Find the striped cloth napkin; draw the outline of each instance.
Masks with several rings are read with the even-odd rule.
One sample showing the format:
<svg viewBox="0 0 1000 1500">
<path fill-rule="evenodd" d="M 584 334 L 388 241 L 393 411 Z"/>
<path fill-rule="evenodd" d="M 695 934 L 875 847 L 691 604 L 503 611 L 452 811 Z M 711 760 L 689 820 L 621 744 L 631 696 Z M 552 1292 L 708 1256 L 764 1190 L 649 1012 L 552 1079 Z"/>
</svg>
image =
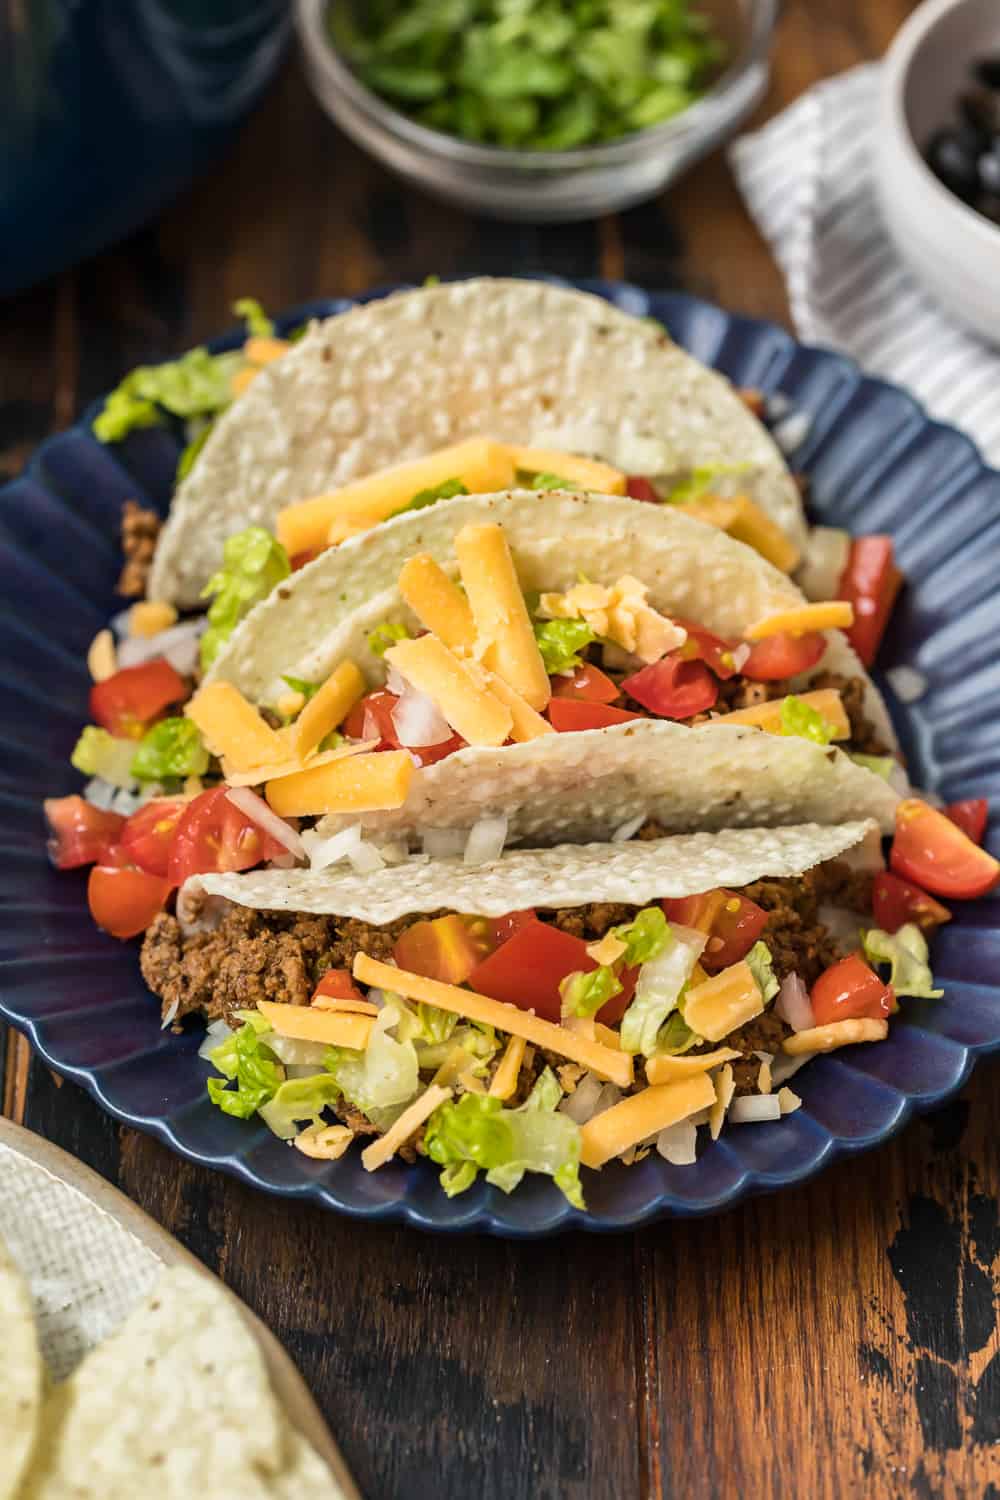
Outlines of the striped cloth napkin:
<svg viewBox="0 0 1000 1500">
<path fill-rule="evenodd" d="M 990 463 L 1000 466 L 1000 354 L 951 322 L 906 271 L 881 221 L 872 170 L 878 67 L 865 64 L 815 86 L 761 130 L 735 141 L 729 159 L 749 209 L 767 239 L 786 277 L 793 320 L 798 334 L 806 341 L 835 347 L 854 357 L 868 371 L 909 388 L 933 416 L 967 431 Z"/>
</svg>

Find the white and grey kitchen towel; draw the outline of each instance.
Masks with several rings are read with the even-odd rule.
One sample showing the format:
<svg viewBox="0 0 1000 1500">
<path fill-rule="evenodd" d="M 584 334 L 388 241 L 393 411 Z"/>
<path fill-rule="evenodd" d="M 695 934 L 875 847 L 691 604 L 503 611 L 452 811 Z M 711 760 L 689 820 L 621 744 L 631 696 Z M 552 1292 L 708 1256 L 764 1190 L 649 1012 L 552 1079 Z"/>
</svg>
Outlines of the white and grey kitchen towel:
<svg viewBox="0 0 1000 1500">
<path fill-rule="evenodd" d="M 815 86 L 758 132 L 738 139 L 730 149 L 731 164 L 750 211 L 770 243 L 787 281 L 793 323 L 803 340 L 842 349 L 869 371 L 910 389 L 932 415 L 967 431 L 990 463 L 1000 466 L 1000 353 L 951 322 L 906 271 L 881 221 L 872 168 L 872 138 L 876 125 L 877 65 L 863 65 Z"/>
</svg>

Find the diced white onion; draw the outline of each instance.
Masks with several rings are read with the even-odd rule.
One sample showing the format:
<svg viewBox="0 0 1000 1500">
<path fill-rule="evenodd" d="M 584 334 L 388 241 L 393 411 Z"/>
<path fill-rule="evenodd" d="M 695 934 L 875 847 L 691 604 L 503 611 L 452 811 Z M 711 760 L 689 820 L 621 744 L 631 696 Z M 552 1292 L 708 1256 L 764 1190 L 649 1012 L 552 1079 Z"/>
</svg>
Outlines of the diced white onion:
<svg viewBox="0 0 1000 1500">
<path fill-rule="evenodd" d="M 777 1058 L 772 1067 L 772 1087 L 776 1088 L 790 1078 L 817 1055 L 817 1053 L 807 1053 L 793 1056 L 782 1055 Z"/>
<path fill-rule="evenodd" d="M 399 697 L 403 695 L 409 685 L 395 666 L 387 663 L 386 689 Z"/>
<path fill-rule="evenodd" d="M 851 538 L 848 532 L 834 528 L 818 526 L 810 531 L 805 549 L 804 559 L 795 579 L 809 600 L 825 601 L 836 598 L 840 581 L 847 563 L 851 545 Z"/>
<path fill-rule="evenodd" d="M 232 1030 L 223 1018 L 219 1018 L 208 1025 L 204 1039 L 198 1050 L 198 1057 L 208 1060 L 210 1053 L 233 1034 Z"/>
<path fill-rule="evenodd" d="M 452 731 L 432 698 L 405 683 L 404 689 L 391 713 L 392 722 L 401 745 L 408 748 L 417 748 L 440 744 L 451 737 Z"/>
<path fill-rule="evenodd" d="M 469 834 L 469 830 L 455 829 L 427 829 L 422 834 L 422 846 L 424 852 L 434 858 L 448 857 L 464 853 Z"/>
<path fill-rule="evenodd" d="M 290 852 L 287 852 L 269 861 L 264 868 L 271 869 L 286 870 L 294 868 L 298 862 L 295 855 Z"/>
<path fill-rule="evenodd" d="M 781 1119 L 781 1107 L 776 1094 L 739 1096 L 733 1099 L 728 1112 L 728 1121 L 733 1124 L 756 1123 Z"/>
<path fill-rule="evenodd" d="M 807 411 L 793 410 L 778 422 L 772 431 L 773 438 L 786 455 L 791 454 L 807 440 L 812 424 L 812 417 Z"/>
<path fill-rule="evenodd" d="M 128 606 L 114 615 L 109 621 L 109 625 L 118 640 L 128 637 L 130 624 L 131 606 Z"/>
<path fill-rule="evenodd" d="M 207 618 L 203 616 L 193 621 L 185 621 L 149 637 L 129 636 L 122 640 L 118 648 L 118 664 L 120 668 L 135 666 L 157 657 L 165 657 L 181 675 L 192 675 L 198 662 L 199 638 L 207 627 Z"/>
<path fill-rule="evenodd" d="M 493 816 L 484 816 L 477 821 L 470 830 L 463 854 L 463 862 L 465 866 L 480 866 L 495 863 L 501 857 L 506 840 L 508 828 L 508 819 L 505 813 Z"/>
<path fill-rule="evenodd" d="M 349 851 L 359 845 L 362 837 L 362 829 L 360 824 L 353 824 L 324 839 L 312 830 L 308 830 L 301 835 L 302 841 L 312 870 L 322 870 L 348 857 Z"/>
<path fill-rule="evenodd" d="M 84 786 L 83 793 L 85 800 L 102 811 L 110 811 L 116 794 L 119 789 L 99 777 L 94 777 Z"/>
<path fill-rule="evenodd" d="M 604 1112 L 620 1102 L 623 1092 L 614 1084 L 609 1082 L 604 1084 L 592 1114 L 592 1118 Z"/>
<path fill-rule="evenodd" d="M 774 1003 L 774 1012 L 797 1032 L 808 1030 L 814 1027 L 815 1021 L 808 991 L 804 982 L 798 974 L 793 973 L 787 976 L 782 982 Z"/>
<path fill-rule="evenodd" d="M 589 1071 L 581 1078 L 574 1092 L 561 1101 L 559 1108 L 579 1125 L 585 1124 L 592 1116 L 604 1086 L 601 1080 Z"/>
<path fill-rule="evenodd" d="M 684 1120 L 661 1130 L 656 1139 L 656 1149 L 659 1155 L 674 1166 L 688 1166 L 694 1164 L 696 1160 L 697 1129 L 691 1120 Z"/>
<path fill-rule="evenodd" d="M 385 867 L 385 862 L 375 847 L 362 841 L 348 849 L 347 858 L 357 874 L 366 875 L 376 873 Z"/>
<path fill-rule="evenodd" d="M 385 864 L 394 865 L 409 861 L 410 856 L 405 839 L 393 839 L 383 838 L 373 842 Z"/>
<path fill-rule="evenodd" d="M 900 701 L 907 704 L 918 701 L 927 690 L 927 681 L 923 674 L 908 665 L 901 665 L 888 669 L 884 675 L 893 691 Z"/>
<path fill-rule="evenodd" d="M 732 654 L 733 663 L 734 667 L 737 672 L 741 671 L 751 654 L 751 646 L 747 643 L 740 643 L 733 649 Z"/>
<path fill-rule="evenodd" d="M 180 1001 L 178 996 L 171 1004 L 163 1015 L 161 1023 L 161 1030 L 167 1029 L 173 1022 L 179 1009 Z"/>
<path fill-rule="evenodd" d="M 620 843 L 629 841 L 638 831 L 646 820 L 646 813 L 643 812 L 624 823 L 614 830 L 611 836 L 611 843 Z"/>
<path fill-rule="evenodd" d="M 770 420 L 776 421 L 787 415 L 792 409 L 791 399 L 785 393 L 778 391 L 765 396 L 765 411 Z"/>
<path fill-rule="evenodd" d="M 263 799 L 249 788 L 227 788 L 226 797 L 259 827 L 273 838 L 298 859 L 307 860 L 307 851 L 299 833 L 273 811 Z"/>
</svg>

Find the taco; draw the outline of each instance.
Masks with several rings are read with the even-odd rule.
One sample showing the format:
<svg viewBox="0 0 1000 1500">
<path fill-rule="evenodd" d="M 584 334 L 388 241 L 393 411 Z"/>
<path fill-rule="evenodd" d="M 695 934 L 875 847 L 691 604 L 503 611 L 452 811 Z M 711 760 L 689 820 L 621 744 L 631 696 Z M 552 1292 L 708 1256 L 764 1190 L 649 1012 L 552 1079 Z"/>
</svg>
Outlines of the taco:
<svg viewBox="0 0 1000 1500">
<path fill-rule="evenodd" d="M 773 439 L 726 380 L 675 346 L 658 324 L 631 316 L 595 296 L 536 281 L 475 280 L 396 294 L 318 323 L 277 359 L 274 340 L 251 339 L 235 375 L 241 393 L 198 441 L 200 448 L 179 488 L 157 547 L 149 587 L 150 598 L 193 608 L 221 561 L 225 539 L 253 523 L 273 530 L 282 511 L 381 470 L 477 439 L 465 487 L 480 492 L 507 490 L 521 472 L 545 482 L 547 471 L 587 484 L 586 469 L 569 472 L 574 456 L 603 460 L 597 470 L 613 465 L 623 493 L 629 474 L 643 480 L 634 493 L 652 498 L 696 499 L 710 489 L 714 499 L 737 493 L 778 530 L 790 566 L 797 561 L 806 533 L 800 494 Z M 444 473 L 418 468 L 411 496 L 457 474 L 450 457 Z M 718 524 L 739 527 L 747 517 L 728 512 Z"/>
<path fill-rule="evenodd" d="M 784 1082 L 809 1057 L 849 1044 L 882 1040 L 902 996 L 935 996 L 924 935 L 915 924 L 880 932 L 870 913 L 883 858 L 876 824 L 856 822 L 657 837 L 627 843 L 513 851 L 486 867 L 419 856 L 371 872 L 337 868 L 196 876 L 182 891 L 176 917 L 161 915 L 145 937 L 141 968 L 168 1021 L 201 1012 L 211 1023 L 202 1051 L 217 1071 L 207 1084 L 213 1103 L 232 1116 L 260 1119 L 310 1158 L 336 1160 L 357 1136 L 369 1138 L 360 1160 L 368 1171 L 418 1151 L 442 1168 L 441 1184 L 450 1195 L 467 1189 L 479 1175 L 508 1193 L 531 1171 L 549 1174 L 575 1206 L 584 1206 L 578 1165 L 599 1167 L 616 1156 L 635 1161 L 655 1145 L 671 1163 L 693 1163 L 698 1125 L 717 1137 L 724 1122 L 778 1120 L 801 1103 Z M 891 987 L 876 969 L 891 964 Z"/>
<path fill-rule="evenodd" d="M 895 741 L 884 705 L 835 626 L 851 620 L 848 604 L 808 605 L 786 577 L 740 543 L 669 508 L 644 511 L 641 529 L 627 499 L 583 494 L 516 492 L 455 498 L 353 538 L 286 580 L 237 627 L 186 710 L 231 783 L 262 786 L 272 808 L 283 816 L 326 817 L 325 832 L 350 823 L 415 839 L 435 830 L 469 829 L 485 812 L 504 814 L 512 844 L 608 838 L 631 821 L 651 817 L 669 831 L 842 819 L 847 811 L 891 827 L 898 794 L 883 776 L 896 772 Z"/>
</svg>

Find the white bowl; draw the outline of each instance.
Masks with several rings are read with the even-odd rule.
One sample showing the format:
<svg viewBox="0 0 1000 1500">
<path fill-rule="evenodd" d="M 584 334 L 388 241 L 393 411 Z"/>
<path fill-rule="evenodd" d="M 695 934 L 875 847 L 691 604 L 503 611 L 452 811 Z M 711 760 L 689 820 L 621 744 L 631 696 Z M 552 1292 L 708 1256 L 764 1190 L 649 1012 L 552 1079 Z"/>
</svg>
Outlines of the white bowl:
<svg viewBox="0 0 1000 1500">
<path fill-rule="evenodd" d="M 887 55 L 882 72 L 876 146 L 876 173 L 883 212 L 896 248 L 914 275 L 954 318 L 989 340 L 1000 343 L 1000 228 L 962 202 L 936 179 L 920 155 L 935 130 L 954 120 L 958 94 L 967 85 L 969 64 L 984 53 L 1000 54 L 1000 0 L 925 0 L 899 31 Z"/>
</svg>

